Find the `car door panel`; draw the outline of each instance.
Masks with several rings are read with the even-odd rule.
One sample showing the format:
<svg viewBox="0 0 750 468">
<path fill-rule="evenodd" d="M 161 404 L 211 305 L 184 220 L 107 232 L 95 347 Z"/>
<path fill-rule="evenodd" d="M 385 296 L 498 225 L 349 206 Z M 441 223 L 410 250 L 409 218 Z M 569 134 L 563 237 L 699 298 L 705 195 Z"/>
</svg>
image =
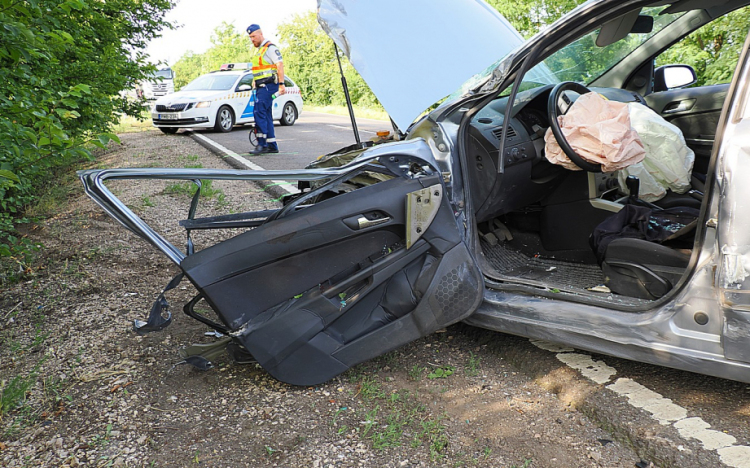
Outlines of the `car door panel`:
<svg viewBox="0 0 750 468">
<path fill-rule="evenodd" d="M 649 94 L 645 98 L 647 104 L 668 121 L 680 128 L 689 147 L 695 152 L 696 156 L 694 171 L 703 174 L 707 172 L 710 157 L 721 112 L 728 90 L 729 84 L 722 84 L 692 88 L 671 90 Z"/>
<path fill-rule="evenodd" d="M 289 214 L 229 240 L 186 257 L 180 266 L 231 333 L 272 376 L 291 384 L 310 385 L 327 380 L 357 363 L 384 353 L 468 316 L 481 302 L 483 285 L 481 275 L 460 236 L 447 198 L 441 197 L 434 220 L 420 237 L 407 249 L 405 241 L 409 215 L 406 205 L 407 194 L 428 188 L 442 191 L 439 175 L 416 179 L 396 178 L 335 197 Z"/>
<path fill-rule="evenodd" d="M 250 106 L 250 102 L 252 95 L 252 91 L 241 91 L 240 87 L 244 85 L 251 86 L 252 84 L 252 74 L 247 74 L 240 79 L 236 85 L 231 99 L 232 105 L 235 115 L 235 121 L 238 123 L 246 123 L 252 116 L 252 107 Z"/>
</svg>

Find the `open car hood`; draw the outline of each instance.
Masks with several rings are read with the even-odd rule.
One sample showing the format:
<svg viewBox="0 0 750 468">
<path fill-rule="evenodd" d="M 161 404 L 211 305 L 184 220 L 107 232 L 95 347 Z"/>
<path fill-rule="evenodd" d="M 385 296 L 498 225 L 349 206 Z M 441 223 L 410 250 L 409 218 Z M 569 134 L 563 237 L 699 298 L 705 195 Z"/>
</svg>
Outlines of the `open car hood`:
<svg viewBox="0 0 750 468">
<path fill-rule="evenodd" d="M 481 72 L 524 42 L 522 37 L 505 18 L 482 0 L 383 0 L 376 2 L 364 2 L 356 0 L 318 0 L 318 22 L 344 53 L 369 86 L 399 128 L 403 131 L 427 108 L 452 92 L 473 75 Z"/>
</svg>

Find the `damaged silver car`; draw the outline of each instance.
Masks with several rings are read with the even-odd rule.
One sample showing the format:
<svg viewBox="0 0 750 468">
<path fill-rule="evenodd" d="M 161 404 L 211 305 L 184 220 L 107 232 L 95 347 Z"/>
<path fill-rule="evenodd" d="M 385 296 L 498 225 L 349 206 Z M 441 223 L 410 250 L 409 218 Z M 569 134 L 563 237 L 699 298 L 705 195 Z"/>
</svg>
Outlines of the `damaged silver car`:
<svg viewBox="0 0 750 468">
<path fill-rule="evenodd" d="M 342 150 L 298 171 L 233 171 L 182 169 L 122 169 L 82 171 L 80 175 L 89 196 L 124 226 L 151 243 L 182 270 L 164 291 L 174 287 L 184 275 L 200 293 L 183 311 L 225 336 L 221 342 L 237 356 L 249 355 L 278 380 L 301 386 L 326 381 L 351 367 L 461 320 L 479 327 L 556 342 L 586 350 L 750 383 L 750 210 L 743 173 L 750 170 L 748 131 L 748 43 L 742 50 L 732 84 L 694 87 L 695 70 L 682 64 L 654 65 L 662 54 L 693 31 L 749 4 L 750 0 L 594 0 L 582 5 L 527 42 L 482 0 L 421 1 L 368 3 L 344 0 L 319 0 L 319 22 L 365 79 L 403 133 L 400 141 Z M 196 219 L 197 193 L 183 226 L 189 236 L 184 253 L 147 225 L 109 191 L 103 182 L 131 178 L 193 180 L 224 179 L 297 181 L 301 190 L 279 209 Z M 605 109 L 616 109 L 625 132 L 615 138 L 605 130 L 603 110 L 580 121 L 571 118 L 595 97 Z M 195 229 L 243 228 L 244 233 L 196 252 L 189 235 Z M 172 321 L 162 292 L 146 321 L 134 324 L 138 333 L 157 331 Z M 590 150 L 616 141 L 613 158 L 593 158 Z M 200 299 L 212 306 L 215 320 L 193 310 Z M 647 112 L 641 137 L 630 134 L 642 112 Z M 464 83 L 462 89 L 413 122 L 427 108 Z M 206 356 L 196 355 L 192 363 L 207 368 Z M 611 161 L 629 161 L 609 173 Z M 409 49 L 405 58 L 384 52 Z M 458 44 L 445 44 L 448 28 Z M 598 127 L 596 138 L 585 132 Z"/>
</svg>

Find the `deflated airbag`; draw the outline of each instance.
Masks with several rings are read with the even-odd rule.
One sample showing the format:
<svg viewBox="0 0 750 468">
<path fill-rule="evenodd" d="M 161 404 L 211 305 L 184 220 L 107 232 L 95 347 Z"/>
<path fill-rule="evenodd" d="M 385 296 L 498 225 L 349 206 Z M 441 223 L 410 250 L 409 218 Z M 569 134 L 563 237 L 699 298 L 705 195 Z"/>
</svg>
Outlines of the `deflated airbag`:
<svg viewBox="0 0 750 468">
<path fill-rule="evenodd" d="M 593 91 L 582 95 L 575 101 L 565 115 L 558 116 L 558 121 L 562 132 L 572 149 L 583 159 L 589 162 L 602 165 L 602 172 L 612 172 L 642 161 L 645 156 L 644 147 L 636 131 L 632 128 L 628 104 L 607 100 Z M 560 165 L 570 170 L 582 170 L 572 162 L 562 150 L 550 128 L 545 135 L 545 156 L 551 163 Z"/>
<path fill-rule="evenodd" d="M 627 176 L 632 175 L 636 176 L 640 179 L 639 198 L 646 201 L 653 202 L 665 197 L 667 188 L 676 193 L 684 193 L 692 187 L 690 181 L 695 158 L 695 154 L 687 145 L 681 130 L 647 107 L 636 103 L 629 103 L 631 123 L 637 132 L 644 146 L 646 157 L 642 162 L 634 164 L 618 172 L 618 180 L 622 190 L 627 192 L 625 182 Z"/>
</svg>

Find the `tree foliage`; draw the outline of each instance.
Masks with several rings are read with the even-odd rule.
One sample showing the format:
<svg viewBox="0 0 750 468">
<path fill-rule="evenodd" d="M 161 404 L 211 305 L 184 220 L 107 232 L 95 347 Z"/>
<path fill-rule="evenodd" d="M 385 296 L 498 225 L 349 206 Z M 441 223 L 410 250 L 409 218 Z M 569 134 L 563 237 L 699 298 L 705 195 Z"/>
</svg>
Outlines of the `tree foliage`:
<svg viewBox="0 0 750 468">
<path fill-rule="evenodd" d="M 231 23 L 223 22 L 215 28 L 210 40 L 212 45 L 205 53 L 197 54 L 190 51 L 183 55 L 172 67 L 175 73 L 175 86 L 178 90 L 199 76 L 218 69 L 223 63 L 249 62 L 252 55 L 251 49 L 252 45 L 247 35 L 239 34 Z"/>
<path fill-rule="evenodd" d="M 737 63 L 740 50 L 748 33 L 747 25 L 750 24 L 750 8 L 742 8 L 706 25 L 666 51 L 657 58 L 657 65 L 676 64 L 690 64 L 696 71 L 698 77 L 697 86 L 730 82 Z M 498 10 L 524 37 L 528 38 L 540 31 L 566 13 L 586 0 L 487 0 L 489 4 Z M 592 57 L 570 56 L 568 66 L 563 65 L 558 68 L 552 64 L 554 68 L 567 70 L 586 69 L 585 64 L 606 56 L 616 56 L 628 38 L 601 50 L 602 56 Z M 584 75 L 579 74 L 570 78 L 572 80 L 585 79 Z M 656 17 L 657 22 L 664 18 Z M 578 61 L 578 67 L 573 63 Z"/>
<path fill-rule="evenodd" d="M 577 6 L 585 2 L 587 0 L 486 0 L 488 4 L 495 8 L 499 12 L 511 23 L 516 30 L 526 38 L 529 38 L 546 27 Z"/>
<path fill-rule="evenodd" d="M 285 68 L 301 89 L 305 100 L 311 103 L 320 105 L 337 104 L 344 104 L 345 100 L 339 67 L 333 42 L 323 31 L 317 22 L 315 11 L 296 15 L 288 22 L 278 26 Z M 365 107 L 377 106 L 377 100 L 367 85 L 341 52 L 339 52 L 350 95 L 353 103 Z"/>
<path fill-rule="evenodd" d="M 748 33 L 748 24 L 750 24 L 750 7 L 745 7 L 718 19 L 700 28 L 659 56 L 657 60 L 657 66 L 671 64 L 686 64 L 692 66 L 696 71 L 698 78 L 697 86 L 725 83 L 731 81 L 741 49 Z"/>
<path fill-rule="evenodd" d="M 4 0 L 0 0 L 0 255 L 9 255 L 16 239 L 13 235 L 14 225 L 26 205 L 34 200 L 36 191 L 47 183 L 56 168 L 67 166 L 90 156 L 87 147 L 91 144 L 102 146 L 117 137 L 107 132 L 122 113 L 133 115 L 140 112 L 140 103 L 128 101 L 120 92 L 133 86 L 154 70 L 142 52 L 148 41 L 157 36 L 160 30 L 170 25 L 164 21 L 164 13 L 173 7 L 173 0 Z"/>
</svg>

